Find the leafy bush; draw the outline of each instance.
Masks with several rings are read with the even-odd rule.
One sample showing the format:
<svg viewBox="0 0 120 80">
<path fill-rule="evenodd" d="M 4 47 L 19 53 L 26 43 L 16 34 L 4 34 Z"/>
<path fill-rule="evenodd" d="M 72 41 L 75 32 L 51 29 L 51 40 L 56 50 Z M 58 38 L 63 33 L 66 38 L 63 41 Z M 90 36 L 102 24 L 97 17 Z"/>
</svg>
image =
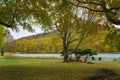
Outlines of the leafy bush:
<svg viewBox="0 0 120 80">
<path fill-rule="evenodd" d="M 86 58 L 82 59 L 86 62 L 90 56 L 95 55 L 97 55 L 97 52 L 94 50 L 87 48 L 83 50 L 82 49 L 78 49 L 74 51 L 74 52 L 76 59 L 77 60 L 81 60 L 79 59 L 83 56 Z"/>
<path fill-rule="evenodd" d="M 97 55 L 97 52 L 94 50 L 88 48 L 83 50 L 83 54 L 86 54 L 84 55 L 89 54 L 90 56 L 94 55 Z"/>
<path fill-rule="evenodd" d="M 84 49 L 83 52 L 85 54 L 90 54 L 92 51 L 92 49 L 86 48 L 88 49 Z"/>
<path fill-rule="evenodd" d="M 80 58 L 82 54 L 82 49 L 76 49 L 74 52 L 76 60 L 79 61 Z"/>
<path fill-rule="evenodd" d="M 97 51 L 93 50 L 92 49 L 91 55 L 97 55 Z"/>
<path fill-rule="evenodd" d="M 76 54 L 82 54 L 82 49 L 77 49 L 73 52 Z"/>
</svg>

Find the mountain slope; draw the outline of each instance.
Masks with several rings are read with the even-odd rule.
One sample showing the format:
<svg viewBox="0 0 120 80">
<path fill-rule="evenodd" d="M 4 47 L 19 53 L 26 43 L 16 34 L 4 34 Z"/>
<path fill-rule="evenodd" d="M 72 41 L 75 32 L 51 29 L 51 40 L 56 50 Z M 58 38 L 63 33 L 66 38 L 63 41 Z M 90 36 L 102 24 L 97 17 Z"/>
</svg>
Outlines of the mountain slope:
<svg viewBox="0 0 120 80">
<path fill-rule="evenodd" d="M 33 39 L 40 38 L 48 36 L 57 32 L 57 30 L 56 30 L 49 32 L 45 33 L 41 33 L 37 34 L 24 37 L 18 39 L 16 40 L 28 39 L 26 40 Z"/>
</svg>

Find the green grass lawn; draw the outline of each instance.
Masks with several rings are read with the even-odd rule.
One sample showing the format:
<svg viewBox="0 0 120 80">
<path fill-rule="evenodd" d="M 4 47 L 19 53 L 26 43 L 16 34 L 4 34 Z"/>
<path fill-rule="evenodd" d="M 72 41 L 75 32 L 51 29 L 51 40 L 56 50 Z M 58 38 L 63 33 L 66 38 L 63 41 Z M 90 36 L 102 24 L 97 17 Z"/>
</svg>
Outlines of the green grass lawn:
<svg viewBox="0 0 120 80">
<path fill-rule="evenodd" d="M 109 63 L 100 62 L 93 64 L 82 63 L 76 62 L 67 63 L 63 63 L 62 60 L 43 59 L 6 59 L 2 58 L 1 60 L 0 58 L 0 80 L 86 80 L 91 73 L 92 73 L 96 70 L 100 69 L 101 68 L 108 68 L 113 70 L 119 73 L 120 73 L 120 63 L 113 63 L 109 62 Z"/>
</svg>

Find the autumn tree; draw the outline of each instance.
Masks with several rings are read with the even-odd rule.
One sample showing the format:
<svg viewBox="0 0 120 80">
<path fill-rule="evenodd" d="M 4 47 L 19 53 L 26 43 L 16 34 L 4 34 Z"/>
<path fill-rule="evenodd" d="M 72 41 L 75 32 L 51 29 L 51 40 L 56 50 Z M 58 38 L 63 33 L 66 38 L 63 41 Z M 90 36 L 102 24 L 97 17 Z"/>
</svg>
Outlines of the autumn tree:
<svg viewBox="0 0 120 80">
<path fill-rule="evenodd" d="M 55 6 L 51 9 L 53 9 L 53 12 L 51 14 L 53 18 L 54 27 L 53 25 L 53 27 L 58 30 L 58 34 L 61 39 L 63 43 L 63 50 L 64 58 L 64 62 L 67 62 L 68 61 L 68 57 L 69 53 L 75 52 L 73 51 L 78 48 L 79 47 L 80 47 L 81 42 L 89 35 L 87 34 L 91 35 L 89 34 L 94 34 L 98 31 L 98 27 L 100 30 L 101 25 L 97 23 L 94 22 L 97 21 L 96 16 L 95 18 L 96 14 L 96 13 L 91 12 L 91 14 L 88 14 L 88 10 L 76 7 L 70 4 L 69 3 L 69 2 L 64 1 L 60 1 L 59 4 L 55 4 L 54 2 Z M 77 41 L 77 44 L 73 47 L 71 47 L 72 43 L 74 42 Z"/>
<path fill-rule="evenodd" d="M 83 27 L 83 31 L 80 32 L 84 34 L 81 35 L 83 37 L 79 39 L 80 40 L 77 46 L 76 47 L 75 49 L 78 48 L 80 43 L 82 42 L 82 40 L 86 37 L 86 35 L 88 35 L 88 33 L 90 34 L 92 32 L 94 33 L 96 27 L 99 27 L 100 25 L 99 26 L 96 26 L 94 28 L 91 28 L 90 26 L 93 26 L 93 25 L 91 25 L 92 23 L 96 22 L 96 23 L 101 24 L 102 26 L 106 26 L 106 27 L 112 27 L 112 24 L 109 26 L 110 23 L 107 22 L 106 20 L 101 19 L 102 16 L 104 18 L 106 17 L 106 19 L 112 23 L 117 25 L 119 25 L 119 22 L 120 22 L 118 18 L 119 18 L 119 13 L 116 12 L 119 12 L 119 6 L 118 5 L 113 4 L 114 6 L 117 6 L 117 8 L 116 7 L 111 7 L 112 6 L 111 1 L 110 2 L 106 0 L 98 0 L 99 1 L 85 0 L 85 1 L 82 1 L 82 0 L 70 0 L 68 1 L 68 0 L 61 1 L 60 5 L 58 5 L 58 8 L 57 8 L 58 10 L 57 11 L 56 14 L 58 14 L 59 17 L 57 17 L 57 19 L 54 18 L 54 20 L 57 20 L 57 22 L 56 22 L 56 27 L 57 29 L 60 32 L 61 38 L 63 40 L 63 53 L 64 53 L 64 62 L 67 62 L 67 58 L 69 53 L 68 52 L 69 52 L 69 47 L 71 42 L 71 40 L 75 40 L 73 39 L 73 36 L 71 36 L 72 33 L 74 33 L 74 28 L 78 28 L 76 27 L 76 24 L 78 27 L 80 25 L 83 23 L 84 24 L 85 23 L 84 27 Z M 87 11 L 86 12 L 85 11 L 83 16 L 85 16 L 83 20 L 83 17 L 80 17 L 80 19 L 79 19 L 79 16 L 80 14 L 77 15 L 74 15 L 75 11 L 81 12 L 80 11 L 83 11 L 83 10 L 76 10 L 80 8 L 81 9 L 82 8 Z M 96 17 L 97 19 L 92 19 L 96 13 L 97 16 Z M 88 19 L 88 16 L 90 16 L 91 18 Z M 78 32 L 80 30 L 80 28 L 79 29 L 77 29 Z M 96 29 L 96 31 L 101 29 L 100 28 L 99 29 Z M 120 1 L 116 1 L 116 3 Z M 89 27 L 86 27 L 86 26 L 89 26 Z M 118 10 L 116 11 L 116 9 Z M 80 21 L 82 21 L 82 23 Z M 71 38 L 71 40 L 69 38 Z M 116 16 L 115 13 L 116 13 Z M 59 19 L 61 19 L 59 20 Z M 97 19 L 99 19 L 97 20 Z M 77 22 L 79 22 L 77 23 Z M 89 25 L 90 24 L 90 26 Z M 61 5 L 61 6 L 60 6 Z M 107 6 L 108 6 L 108 7 Z M 101 20 L 100 19 L 101 19 Z M 93 31 L 94 30 L 94 31 Z M 71 37 L 72 37 L 72 38 Z"/>
<path fill-rule="evenodd" d="M 1 24 L 0 27 L 0 46 L 1 56 L 3 56 L 4 51 L 3 50 L 5 38 L 5 29 Z"/>
</svg>

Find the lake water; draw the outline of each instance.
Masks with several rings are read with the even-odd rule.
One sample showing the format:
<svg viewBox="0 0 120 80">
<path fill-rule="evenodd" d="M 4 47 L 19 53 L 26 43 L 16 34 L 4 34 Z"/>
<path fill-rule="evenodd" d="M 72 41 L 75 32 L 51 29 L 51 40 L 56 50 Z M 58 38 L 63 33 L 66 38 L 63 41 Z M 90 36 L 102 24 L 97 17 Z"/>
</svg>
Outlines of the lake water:
<svg viewBox="0 0 120 80">
<path fill-rule="evenodd" d="M 12 54 L 13 56 L 22 57 L 40 57 L 45 58 L 43 57 L 47 58 L 52 57 L 58 58 L 62 58 L 64 57 L 60 55 L 62 54 Z"/>
<path fill-rule="evenodd" d="M 51 57 L 58 58 L 62 58 L 64 57 L 60 55 L 62 54 L 13 54 L 13 56 L 22 57 L 34 57 L 32 58 L 36 57 L 47 58 Z M 99 55 L 94 55 L 94 56 L 97 60 L 100 56 L 102 59 L 103 60 L 109 60 L 120 59 L 120 54 L 97 54 Z M 74 56 L 74 55 L 73 54 L 73 56 Z"/>
<path fill-rule="evenodd" d="M 118 59 L 116 60 L 120 59 L 120 54 L 97 54 L 99 55 L 94 55 L 94 57 L 98 59 L 100 57 L 104 60 L 113 60 Z"/>
</svg>

